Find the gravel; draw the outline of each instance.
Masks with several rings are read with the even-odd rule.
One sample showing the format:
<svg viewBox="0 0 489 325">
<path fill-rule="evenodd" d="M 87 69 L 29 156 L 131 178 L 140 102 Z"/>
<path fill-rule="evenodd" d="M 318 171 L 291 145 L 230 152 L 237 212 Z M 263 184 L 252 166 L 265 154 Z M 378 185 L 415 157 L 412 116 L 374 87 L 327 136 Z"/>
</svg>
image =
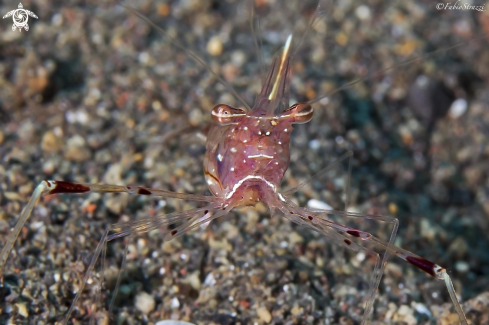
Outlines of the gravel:
<svg viewBox="0 0 489 325">
<path fill-rule="evenodd" d="M 344 195 L 346 164 L 322 178 L 316 178 L 293 197 L 302 206 L 315 201 L 341 210 L 349 197 L 349 211 L 395 217 L 401 222 L 395 243 L 448 268 L 472 325 L 489 323 L 489 256 L 488 252 L 489 210 L 489 99 L 486 90 L 489 77 L 489 49 L 486 36 L 489 17 L 486 12 L 435 9 L 435 4 L 403 1 L 329 4 L 326 0 L 326 15 L 305 38 L 293 64 L 291 101 L 305 101 L 330 92 L 357 77 L 373 73 L 371 78 L 315 104 L 315 117 L 309 124 L 297 126 L 293 135 L 290 167 L 284 179 L 284 188 L 297 185 L 349 150 L 353 151 L 350 195 Z M 30 31 L 12 32 L 9 19 L 2 20 L 0 38 L 0 225 L 0 239 L 3 243 L 34 188 L 43 178 L 92 183 L 136 184 L 179 192 L 209 194 L 202 170 L 204 151 L 202 136 L 211 120 L 209 112 L 217 102 L 240 106 L 229 90 L 144 21 L 110 1 L 57 3 L 41 2 L 23 4 L 40 18 L 29 20 Z M 370 256 L 329 244 L 327 239 L 270 214 L 263 204 L 253 209 L 241 209 L 175 241 L 164 242 L 160 231 L 111 241 L 108 245 L 103 281 L 99 262 L 71 316 L 74 324 L 83 324 L 94 318 L 101 324 L 177 324 L 176 320 L 198 324 L 359 324 L 373 264 Z M 93 194 L 44 196 L 21 233 L 7 263 L 0 295 L 0 323 L 52 324 L 61 322 L 74 298 L 104 230 L 110 224 L 201 207 L 196 203 L 165 199 Z M 146 0 L 130 3 L 169 34 L 199 54 L 215 72 L 221 74 L 249 104 L 259 90 L 259 65 L 247 18 L 250 12 L 246 3 L 189 0 L 154 3 Z M 443 283 L 432 279 L 397 258 L 391 258 L 378 290 L 373 319 L 374 324 L 455 324 L 458 320 Z M 263 59 L 268 63 L 292 29 L 301 35 L 314 8 L 308 1 L 255 1 L 263 38 Z M 338 220 L 388 239 L 388 226 L 362 220 Z M 461 42 L 461 46 L 399 66 L 393 71 L 373 74 L 384 67 Z M 125 251 L 127 258 L 112 312 L 108 311 Z M 1 3 L 2 14 L 16 8 L 17 3 Z M 417 88 L 420 79 L 427 78 L 434 87 Z"/>
</svg>

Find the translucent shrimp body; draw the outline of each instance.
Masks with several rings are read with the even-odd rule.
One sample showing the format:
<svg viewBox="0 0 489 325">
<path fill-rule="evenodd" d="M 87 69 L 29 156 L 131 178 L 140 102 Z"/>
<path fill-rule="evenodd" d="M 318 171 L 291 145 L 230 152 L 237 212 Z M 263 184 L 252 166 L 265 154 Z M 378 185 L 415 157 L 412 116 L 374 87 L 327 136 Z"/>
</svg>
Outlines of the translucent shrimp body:
<svg viewBox="0 0 489 325">
<path fill-rule="evenodd" d="M 247 205 L 253 205 L 260 201 L 265 201 L 278 193 L 277 190 L 289 163 L 290 155 L 289 150 L 290 136 L 294 123 L 304 123 L 310 121 L 313 115 L 312 107 L 307 104 L 296 104 L 280 113 L 274 114 L 288 103 L 288 89 L 290 69 L 288 53 L 292 37 L 289 36 L 280 59 L 279 71 L 275 70 L 278 58 L 274 60 L 260 94 L 252 110 L 247 113 L 243 110 L 232 108 L 226 105 L 217 105 L 212 112 L 213 119 L 218 125 L 214 126 L 208 137 L 206 156 L 204 164 L 205 176 L 210 189 L 215 196 L 236 202 L 238 206 Z"/>
<path fill-rule="evenodd" d="M 292 128 L 292 123 L 286 119 L 270 118 L 260 118 L 253 114 L 242 117 L 238 123 L 230 126 L 214 128 L 211 138 L 222 132 L 216 145 L 212 142 L 208 144 L 205 162 L 205 175 L 210 188 L 213 194 L 227 199 L 239 198 L 242 205 L 248 205 L 260 201 L 262 197 L 268 193 L 275 193 L 288 166 L 289 160 L 289 152 L 290 132 Z"/>
</svg>

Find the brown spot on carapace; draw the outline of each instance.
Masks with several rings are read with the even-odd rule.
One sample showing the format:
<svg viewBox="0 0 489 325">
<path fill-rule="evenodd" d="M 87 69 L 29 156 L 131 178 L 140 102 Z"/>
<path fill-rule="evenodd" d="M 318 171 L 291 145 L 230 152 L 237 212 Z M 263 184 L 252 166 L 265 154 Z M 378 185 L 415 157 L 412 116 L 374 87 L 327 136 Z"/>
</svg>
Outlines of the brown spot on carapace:
<svg viewBox="0 0 489 325">
<path fill-rule="evenodd" d="M 406 259 L 409 263 L 424 271 L 430 275 L 434 277 L 435 277 L 435 271 L 436 264 L 423 258 L 419 257 L 415 257 L 407 256 Z"/>
<path fill-rule="evenodd" d="M 218 185 L 219 183 L 219 185 L 222 190 L 222 185 L 218 178 L 214 175 L 210 173 L 207 171 L 204 172 L 205 175 L 211 177 Z"/>
<path fill-rule="evenodd" d="M 171 231 L 171 235 L 173 236 L 177 234 L 178 231 L 175 229 Z"/>
<path fill-rule="evenodd" d="M 313 219 L 313 217 L 309 215 L 308 218 L 311 222 Z"/>
<path fill-rule="evenodd" d="M 347 233 L 353 236 L 360 238 L 361 236 L 359 231 L 355 230 L 348 230 Z"/>
<path fill-rule="evenodd" d="M 152 194 L 151 191 L 148 190 L 144 188 L 141 187 L 139 188 L 137 193 L 141 195 L 150 195 Z"/>
<path fill-rule="evenodd" d="M 87 186 L 82 184 L 70 182 L 62 181 L 55 181 L 54 188 L 49 191 L 49 194 L 70 193 L 82 193 L 89 192 L 90 188 Z"/>
<path fill-rule="evenodd" d="M 204 215 L 205 215 L 210 211 L 206 210 L 204 211 Z"/>
<path fill-rule="evenodd" d="M 344 239 L 344 242 L 348 245 L 350 246 L 352 243 L 349 239 Z"/>
</svg>

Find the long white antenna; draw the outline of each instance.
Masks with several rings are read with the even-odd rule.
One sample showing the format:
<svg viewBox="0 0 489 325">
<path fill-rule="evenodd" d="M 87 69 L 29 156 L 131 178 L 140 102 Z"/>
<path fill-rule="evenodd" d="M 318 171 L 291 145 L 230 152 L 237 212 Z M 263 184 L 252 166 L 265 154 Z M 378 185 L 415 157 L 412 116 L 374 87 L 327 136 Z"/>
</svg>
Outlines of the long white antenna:
<svg viewBox="0 0 489 325">
<path fill-rule="evenodd" d="M 271 100 L 275 99 L 276 95 L 277 95 L 280 77 L 282 73 L 285 61 L 289 51 L 291 42 L 292 40 L 292 34 L 290 34 L 287 39 L 285 45 L 282 55 L 279 70 L 276 76 L 275 83 L 274 81 L 273 87 L 268 99 L 271 101 Z"/>
</svg>

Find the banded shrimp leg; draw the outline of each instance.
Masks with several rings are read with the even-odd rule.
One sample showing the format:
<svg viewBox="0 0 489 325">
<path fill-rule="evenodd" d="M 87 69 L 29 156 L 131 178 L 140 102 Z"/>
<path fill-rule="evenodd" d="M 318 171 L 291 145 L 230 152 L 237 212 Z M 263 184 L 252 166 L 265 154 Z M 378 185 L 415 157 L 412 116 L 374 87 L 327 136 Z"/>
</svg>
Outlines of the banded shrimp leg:
<svg viewBox="0 0 489 325">
<path fill-rule="evenodd" d="M 375 259 L 375 265 L 373 273 L 365 299 L 365 309 L 362 324 L 368 323 L 372 316 L 375 294 L 378 288 L 387 263 L 391 254 L 400 258 L 435 278 L 444 281 L 455 309 L 459 317 L 461 324 L 468 324 L 451 279 L 446 269 L 426 259 L 393 244 L 396 237 L 399 224 L 398 219 L 390 217 L 360 214 L 348 212 L 351 172 L 351 160 L 354 154 L 350 151 L 329 164 L 307 180 L 293 187 L 282 192 L 275 200 L 271 199 L 269 204 L 272 216 L 277 209 L 289 220 L 320 233 L 336 244 L 357 252 L 362 251 L 367 255 Z M 291 196 L 313 180 L 321 177 L 341 163 L 348 158 L 348 168 L 345 186 L 345 211 L 339 211 L 303 208 L 298 206 L 290 200 Z M 348 227 L 330 220 L 332 215 L 340 216 L 344 219 L 348 218 L 368 220 L 393 226 L 388 241 L 380 239 L 367 232 Z M 381 260 L 378 253 L 364 246 L 362 242 L 368 242 L 385 251 Z M 351 240 L 356 238 L 361 241 L 356 243 Z"/>
<path fill-rule="evenodd" d="M 94 252 L 93 256 L 74 299 L 63 323 L 67 324 L 82 294 L 86 283 L 92 275 L 97 261 L 102 252 L 103 260 L 102 283 L 105 266 L 106 245 L 109 241 L 126 236 L 134 237 L 148 232 L 155 229 L 161 229 L 170 225 L 180 224 L 180 226 L 168 232 L 164 237 L 165 241 L 181 236 L 199 226 L 226 214 L 234 208 L 234 204 L 224 203 L 221 199 L 214 197 L 178 193 L 139 186 L 127 186 L 84 184 L 61 181 L 43 181 L 37 187 L 28 203 L 24 209 L 14 229 L 11 233 L 1 253 L 1 262 L 0 268 L 3 276 L 3 268 L 14 243 L 25 223 L 30 216 L 34 207 L 42 195 L 57 194 L 79 194 L 92 192 L 105 193 L 125 193 L 157 197 L 173 198 L 205 202 L 210 203 L 203 208 L 152 217 L 143 218 L 133 221 L 113 224 L 106 229 Z M 109 310 L 111 310 L 120 282 L 121 273 L 119 274 Z M 121 272 L 124 268 L 125 258 L 124 256 L 121 267 Z"/>
<path fill-rule="evenodd" d="M 141 235 L 153 229 L 157 229 L 174 224 L 182 224 L 167 234 L 164 240 L 169 240 L 180 236 L 200 225 L 208 222 L 225 214 L 232 209 L 235 205 L 224 205 L 219 198 L 204 196 L 178 193 L 139 186 L 127 186 L 84 184 L 61 181 L 42 181 L 37 187 L 28 203 L 21 214 L 14 229 L 10 234 L 5 245 L 2 249 L 1 256 L 0 273 L 2 277 L 6 261 L 20 232 L 42 195 L 57 194 L 79 194 L 92 192 L 103 193 L 125 193 L 157 197 L 173 198 L 205 202 L 210 203 L 206 207 L 192 210 L 154 217 L 143 218 L 135 221 L 115 224 L 108 227 L 98 245 L 81 283 L 80 288 L 66 316 L 64 324 L 68 323 L 69 317 L 73 311 L 83 291 L 85 285 L 92 274 L 97 260 L 102 251 L 105 257 L 105 248 L 107 242 L 120 237 Z M 115 290 L 116 293 L 120 282 L 120 274 L 119 274 Z M 112 300 L 109 310 L 114 305 Z"/>
<path fill-rule="evenodd" d="M 372 315 L 375 293 L 378 287 L 390 254 L 394 255 L 400 258 L 435 278 L 444 281 L 455 309 L 459 317 L 461 324 L 468 324 L 467 320 L 459 302 L 452 282 L 447 270 L 439 265 L 393 244 L 399 224 L 397 219 L 388 217 L 367 215 L 338 211 L 332 211 L 299 207 L 286 196 L 280 194 L 271 205 L 274 209 L 280 210 L 287 219 L 295 223 L 316 231 L 323 235 L 336 244 L 354 251 L 361 251 L 375 259 L 375 267 L 366 296 L 364 315 L 362 319 L 362 324 L 366 324 L 370 319 Z M 333 216 L 339 216 L 343 218 L 355 218 L 369 220 L 376 222 L 382 222 L 393 226 L 389 240 L 387 241 L 374 236 L 370 233 L 346 226 L 331 220 Z M 363 245 L 368 242 L 385 251 L 381 262 L 379 254 Z M 357 239 L 357 243 L 351 240 Z"/>
<path fill-rule="evenodd" d="M 316 213 L 334 213 L 355 218 L 366 218 L 373 221 L 382 222 L 393 227 L 392 228 L 387 246 L 392 245 L 396 237 L 399 224 L 397 219 L 388 217 L 354 214 L 348 212 L 349 196 L 350 192 L 351 164 L 353 156 L 353 151 L 348 151 L 337 159 L 332 162 L 308 179 L 293 187 L 282 192 L 279 196 L 280 200 L 275 200 L 271 205 L 271 209 L 281 211 L 285 218 L 294 223 L 304 226 L 320 233 L 333 242 L 347 249 L 359 252 L 361 251 L 376 260 L 375 267 L 369 285 L 365 300 L 365 309 L 362 324 L 368 322 L 371 317 L 375 298 L 375 294 L 377 290 L 390 254 L 387 249 L 381 259 L 379 254 L 371 249 L 355 243 L 342 234 L 329 227 L 318 227 L 317 218 Z M 301 189 L 314 180 L 322 177 L 328 172 L 339 165 L 346 160 L 348 160 L 348 167 L 344 189 L 345 193 L 345 207 L 344 211 L 330 211 L 315 209 L 308 209 L 302 208 L 294 204 L 290 199 L 293 194 Z M 355 233 L 356 229 L 350 228 L 346 230 Z"/>
<path fill-rule="evenodd" d="M 102 283 L 104 278 L 105 266 L 105 257 L 108 242 L 122 237 L 129 236 L 129 238 L 134 238 L 153 230 L 160 230 L 165 234 L 163 241 L 168 241 L 179 237 L 202 225 L 207 224 L 211 221 L 227 214 L 235 207 L 236 202 L 227 203 L 217 198 L 212 203 L 204 207 L 176 213 L 161 215 L 154 217 L 147 217 L 132 221 L 113 224 L 106 229 L 94 252 L 93 256 L 82 281 L 79 289 L 64 319 L 63 324 L 68 324 L 71 315 L 74 311 L 83 291 L 85 285 L 94 272 L 95 265 L 101 253 L 102 255 L 102 263 L 103 267 L 102 274 Z M 110 316 L 121 281 L 121 276 L 125 267 L 127 252 L 127 242 L 113 294 L 108 310 Z M 163 228 L 180 223 L 180 226 L 165 233 Z"/>
<path fill-rule="evenodd" d="M 7 240 L 0 253 L 0 278 L 2 278 L 5 265 L 13 246 L 26 222 L 30 217 L 35 206 L 43 195 L 58 194 L 78 194 L 94 192 L 99 193 L 124 193 L 157 197 L 173 198 L 212 203 L 217 201 L 215 197 L 179 193 L 168 191 L 155 189 L 139 186 L 97 185 L 99 184 L 85 184 L 63 181 L 46 180 L 39 183 L 35 189 L 30 199 L 21 214 L 14 228 L 7 238 Z"/>
</svg>

